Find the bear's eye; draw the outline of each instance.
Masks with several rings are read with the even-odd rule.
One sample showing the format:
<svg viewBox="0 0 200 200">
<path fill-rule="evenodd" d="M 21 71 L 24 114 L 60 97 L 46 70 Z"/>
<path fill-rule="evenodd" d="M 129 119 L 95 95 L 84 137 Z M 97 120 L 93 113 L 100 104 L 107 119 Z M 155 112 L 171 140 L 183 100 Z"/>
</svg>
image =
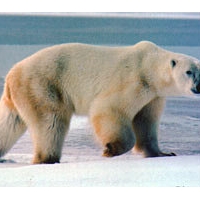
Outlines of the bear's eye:
<svg viewBox="0 0 200 200">
<path fill-rule="evenodd" d="M 171 59 L 171 65 L 173 69 L 176 65 L 177 63 L 177 61 L 173 59 L 172 61 Z"/>
<path fill-rule="evenodd" d="M 186 70 L 186 74 L 189 76 L 190 76 L 192 75 L 192 71 L 188 70 L 187 72 Z"/>
</svg>

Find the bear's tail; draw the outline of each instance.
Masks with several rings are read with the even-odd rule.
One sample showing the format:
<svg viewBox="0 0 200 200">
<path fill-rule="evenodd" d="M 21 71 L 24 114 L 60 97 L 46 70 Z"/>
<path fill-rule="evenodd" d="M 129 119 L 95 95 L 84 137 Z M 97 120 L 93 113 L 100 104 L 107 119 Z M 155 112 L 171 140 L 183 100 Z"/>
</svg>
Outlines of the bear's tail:
<svg viewBox="0 0 200 200">
<path fill-rule="evenodd" d="M 26 130 L 26 126 L 24 122 L 22 120 L 15 108 L 12 109 L 7 106 L 3 98 L 2 98 L 0 102 L 0 157 L 1 157 L 7 153 L 11 148 L 14 144 L 25 131 Z"/>
</svg>

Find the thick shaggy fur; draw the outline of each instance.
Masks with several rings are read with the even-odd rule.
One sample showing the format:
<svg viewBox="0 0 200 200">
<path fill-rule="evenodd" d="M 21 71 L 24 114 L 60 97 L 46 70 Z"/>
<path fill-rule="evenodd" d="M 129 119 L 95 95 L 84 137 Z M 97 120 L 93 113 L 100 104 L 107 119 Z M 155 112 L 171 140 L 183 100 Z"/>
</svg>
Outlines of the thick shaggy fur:
<svg viewBox="0 0 200 200">
<path fill-rule="evenodd" d="M 198 60 L 188 56 L 167 51 L 150 42 L 141 42 L 133 46 L 125 47 L 110 47 L 96 46 L 81 44 L 66 44 L 54 46 L 40 51 L 16 64 L 7 75 L 4 90 L 0 104 L 0 156 L 3 156 L 12 146 L 28 127 L 32 134 L 35 149 L 35 153 L 33 163 L 54 163 L 60 161 L 61 153 L 64 139 L 67 132 L 72 114 L 90 115 L 89 116 L 95 132 L 105 148 L 103 156 L 114 156 L 122 154 L 130 150 L 134 147 L 149 157 L 156 156 L 175 155 L 172 153 L 168 154 L 161 152 L 158 146 L 157 136 L 160 117 L 162 113 L 165 102 L 165 97 L 176 95 L 189 95 L 193 92 L 200 93 L 200 64 Z"/>
</svg>

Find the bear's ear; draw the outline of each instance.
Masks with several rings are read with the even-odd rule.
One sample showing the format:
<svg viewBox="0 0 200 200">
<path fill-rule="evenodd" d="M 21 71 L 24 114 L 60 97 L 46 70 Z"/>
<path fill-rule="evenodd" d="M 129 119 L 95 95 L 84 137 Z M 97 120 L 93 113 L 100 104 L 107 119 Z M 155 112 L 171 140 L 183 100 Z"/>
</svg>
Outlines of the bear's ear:
<svg viewBox="0 0 200 200">
<path fill-rule="evenodd" d="M 170 62 L 172 68 L 174 68 L 176 66 L 178 61 L 174 59 L 173 58 Z"/>
</svg>

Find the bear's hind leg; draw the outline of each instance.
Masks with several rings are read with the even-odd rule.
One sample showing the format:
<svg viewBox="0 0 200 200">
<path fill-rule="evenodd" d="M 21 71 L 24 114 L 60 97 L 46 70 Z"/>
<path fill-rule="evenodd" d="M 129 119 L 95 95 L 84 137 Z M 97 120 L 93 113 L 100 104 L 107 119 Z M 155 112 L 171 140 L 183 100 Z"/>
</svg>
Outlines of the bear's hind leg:
<svg viewBox="0 0 200 200">
<path fill-rule="evenodd" d="M 51 114 L 47 115 L 41 119 L 40 120 L 38 124 L 34 124 L 31 128 L 33 139 L 35 151 L 34 155 L 33 164 L 48 163 L 48 164 L 59 163 L 60 161 L 61 154 L 62 148 L 64 141 L 65 136 L 69 126 L 70 118 L 62 117 L 57 114 Z"/>
<path fill-rule="evenodd" d="M 110 157 L 116 156 L 125 153 L 133 148 L 135 141 L 135 140 L 130 120 L 127 119 L 121 114 L 116 111 L 110 111 L 110 112 L 95 113 L 95 115 L 91 117 L 91 121 L 93 125 L 95 132 L 105 148 L 104 153 L 103 151 L 103 156 Z"/>
<path fill-rule="evenodd" d="M 137 114 L 133 120 L 132 125 L 133 123 L 133 128 L 136 138 L 136 144 L 134 149 L 137 151 L 143 152 L 146 158 L 147 157 L 170 156 L 174 156 L 176 154 L 172 153 L 164 153 L 159 149 L 157 137 L 160 117 L 162 113 L 164 105 L 165 105 L 165 100 L 161 98 L 157 98 L 153 100 L 147 105 Z"/>
</svg>

